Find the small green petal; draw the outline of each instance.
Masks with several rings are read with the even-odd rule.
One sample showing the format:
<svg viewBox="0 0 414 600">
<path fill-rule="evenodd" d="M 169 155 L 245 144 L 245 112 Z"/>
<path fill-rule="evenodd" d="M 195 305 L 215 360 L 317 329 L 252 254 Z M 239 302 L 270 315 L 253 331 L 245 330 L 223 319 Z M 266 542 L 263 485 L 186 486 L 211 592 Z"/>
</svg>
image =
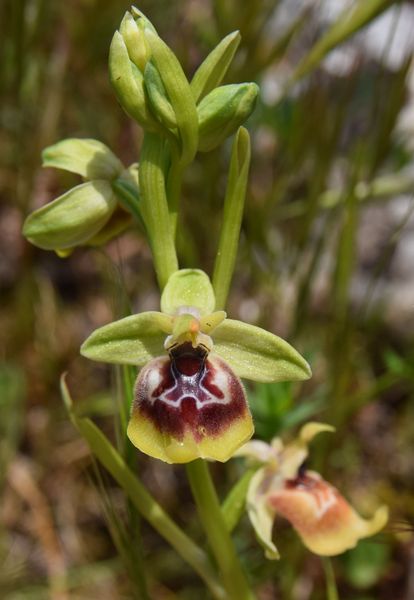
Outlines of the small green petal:
<svg viewBox="0 0 414 600">
<path fill-rule="evenodd" d="M 163 291 L 161 298 L 161 308 L 162 312 L 173 315 L 177 313 L 178 309 L 184 306 L 189 307 L 193 307 L 199 310 L 201 314 L 208 314 L 213 312 L 215 304 L 215 298 L 212 286 L 209 278 L 206 273 L 198 269 L 182 269 L 172 274 L 169 279 Z"/>
<path fill-rule="evenodd" d="M 227 315 L 225 311 L 220 310 L 210 314 L 206 315 L 200 319 L 200 328 L 202 332 L 208 334 L 211 332 L 220 324 L 225 320 Z"/>
<path fill-rule="evenodd" d="M 300 354 L 289 344 L 277 336 L 258 327 L 234 320 L 227 319 L 213 331 L 214 352 L 220 355 L 240 377 L 256 381 L 267 382 L 290 381 L 308 379 L 311 375 L 310 367 Z"/>
<path fill-rule="evenodd" d="M 106 145 L 95 139 L 83 139 L 69 138 L 61 141 L 44 149 L 42 153 L 43 166 L 63 169 L 80 175 L 91 180 L 96 179 L 111 180 L 119 176 L 124 169 L 122 163 Z"/>
<path fill-rule="evenodd" d="M 117 204 L 116 198 L 109 183 L 103 180 L 91 181 L 75 187 L 53 201 L 30 214 L 24 223 L 23 234 L 30 242 L 39 247 L 48 250 L 62 250 L 86 243 L 90 239 L 99 232 L 109 219 L 114 211 Z"/>
<path fill-rule="evenodd" d="M 152 311 L 130 316 L 114 322 L 95 330 L 83 344 L 81 348 L 81 355 L 93 360 L 118 364 L 129 364 L 139 366 L 143 366 L 152 359 L 166 353 L 163 346 L 165 338 L 165 332 L 171 330 L 172 320 L 168 316 L 158 312 Z"/>
<path fill-rule="evenodd" d="M 324 423 L 316 422 L 312 421 L 302 426 L 299 432 L 299 438 L 300 442 L 307 445 L 312 441 L 315 436 L 322 432 L 335 432 L 335 427 Z"/>
</svg>

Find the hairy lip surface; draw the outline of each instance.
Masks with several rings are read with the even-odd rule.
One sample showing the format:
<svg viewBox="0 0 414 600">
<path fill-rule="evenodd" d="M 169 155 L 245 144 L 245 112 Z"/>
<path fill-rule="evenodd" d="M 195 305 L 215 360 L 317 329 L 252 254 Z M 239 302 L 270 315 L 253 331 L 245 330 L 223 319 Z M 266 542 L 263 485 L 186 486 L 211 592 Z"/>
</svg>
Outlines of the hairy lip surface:
<svg viewBox="0 0 414 600">
<path fill-rule="evenodd" d="M 244 417 L 248 410 L 244 391 L 241 382 L 224 361 L 217 356 L 207 354 L 206 350 L 201 347 L 193 348 L 189 342 L 174 349 L 170 356 L 156 358 L 143 368 L 137 380 L 135 391 L 135 408 L 141 413 L 141 417 L 151 420 L 160 432 L 170 435 L 179 440 L 184 438 L 186 432 L 191 432 L 197 443 L 205 436 L 217 436 L 229 427 L 234 421 Z"/>
</svg>

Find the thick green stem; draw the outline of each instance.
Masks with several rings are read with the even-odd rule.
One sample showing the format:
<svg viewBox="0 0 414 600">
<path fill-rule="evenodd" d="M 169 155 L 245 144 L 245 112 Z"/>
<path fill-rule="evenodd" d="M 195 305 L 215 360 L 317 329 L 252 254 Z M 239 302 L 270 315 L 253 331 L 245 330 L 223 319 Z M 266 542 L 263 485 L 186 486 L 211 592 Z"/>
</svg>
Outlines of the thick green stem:
<svg viewBox="0 0 414 600">
<path fill-rule="evenodd" d="M 165 168 L 165 142 L 159 135 L 146 132 L 141 153 L 139 175 L 140 191 L 142 198 L 141 211 L 144 219 L 150 242 L 154 260 L 154 264 L 161 291 L 167 282 L 170 275 L 178 269 L 178 263 L 170 220 L 167 198 L 164 172 Z"/>
<path fill-rule="evenodd" d="M 173 238 L 175 241 L 176 236 L 178 215 L 180 202 L 183 171 L 183 166 L 179 160 L 179 156 L 173 151 L 171 157 L 171 162 L 167 180 L 167 190 L 168 204 L 170 216 L 170 222 Z"/>
<path fill-rule="evenodd" d="M 231 538 L 228 532 L 226 524 L 210 474 L 206 461 L 199 459 L 187 464 L 187 473 L 200 518 L 209 542 L 210 546 L 222 575 L 222 580 L 227 592 L 227 599 L 232 600 L 253 600 L 254 596 L 249 586 L 239 561 Z"/>
<path fill-rule="evenodd" d="M 216 310 L 224 309 L 226 302 L 235 265 L 244 206 L 250 158 L 250 138 L 247 130 L 241 127 L 236 134 L 233 146 L 224 207 L 223 221 L 212 281 L 216 299 Z"/>
</svg>

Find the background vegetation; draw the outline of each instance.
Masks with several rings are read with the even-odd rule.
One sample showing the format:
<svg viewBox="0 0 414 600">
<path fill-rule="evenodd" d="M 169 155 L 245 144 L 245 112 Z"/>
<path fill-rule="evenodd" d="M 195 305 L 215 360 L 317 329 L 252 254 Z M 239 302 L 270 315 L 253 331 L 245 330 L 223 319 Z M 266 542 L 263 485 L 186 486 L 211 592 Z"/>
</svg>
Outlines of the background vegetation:
<svg viewBox="0 0 414 600">
<path fill-rule="evenodd" d="M 318 600 L 326 597 L 326 580 L 334 571 L 340 599 L 410 599 L 414 597 L 414 474 L 412 456 L 414 437 L 413 265 L 414 207 L 412 44 L 404 36 L 404 26 L 414 22 L 412 3 L 360 0 L 357 15 L 346 9 L 349 2 L 174 0 L 143 0 L 139 5 L 179 57 L 189 76 L 224 34 L 240 28 L 243 42 L 227 82 L 251 80 L 261 85 L 262 97 L 249 125 L 253 140 L 253 161 L 237 271 L 228 309 L 230 316 L 261 325 L 289 339 L 311 362 L 315 376 L 303 385 L 281 384 L 248 388 L 259 436 L 267 440 L 277 433 L 292 434 L 292 428 L 313 417 L 337 426 L 337 434 L 315 441 L 311 462 L 367 515 L 380 501 L 389 504 L 392 520 L 386 532 L 327 564 L 304 549 L 290 526 L 278 521 L 276 534 L 282 558 L 278 563 L 266 562 L 246 519 L 238 529 L 237 540 L 243 560 L 251 564 L 260 599 Z M 3 56 L 0 71 L 1 114 L 0 223 L 0 410 L 0 597 L 5 599 L 124 598 L 206 598 L 199 581 L 147 525 L 141 523 L 115 483 L 92 462 L 89 452 L 69 421 L 57 389 L 61 372 L 68 371 L 68 383 L 83 413 L 93 415 L 107 434 L 116 439 L 122 389 L 120 373 L 79 357 L 79 345 L 93 329 L 132 311 L 156 309 L 159 301 L 148 246 L 132 231 L 103 249 L 81 249 L 65 260 L 26 244 L 20 233 L 24 216 L 76 182 L 76 176 L 39 168 L 41 148 L 67 136 L 102 139 L 127 165 L 136 160 L 142 133 L 119 108 L 106 75 L 109 42 L 129 3 L 110 0 L 7 0 L 2 5 Z M 201 156 L 185 176 L 184 211 L 179 240 L 181 265 L 211 269 L 220 225 L 217 215 L 223 199 L 229 147 Z M 201 536 L 182 469 L 139 456 L 137 466 L 144 481 L 165 507 L 197 538 Z M 216 465 L 214 473 L 223 497 L 240 474 L 241 464 Z"/>
</svg>

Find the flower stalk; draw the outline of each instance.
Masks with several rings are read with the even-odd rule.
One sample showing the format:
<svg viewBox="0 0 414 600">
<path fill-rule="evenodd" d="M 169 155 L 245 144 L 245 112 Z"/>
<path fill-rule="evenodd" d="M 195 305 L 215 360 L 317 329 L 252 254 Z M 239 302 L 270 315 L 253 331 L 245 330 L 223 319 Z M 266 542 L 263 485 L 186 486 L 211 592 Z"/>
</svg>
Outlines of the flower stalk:
<svg viewBox="0 0 414 600">
<path fill-rule="evenodd" d="M 236 553 L 234 545 L 228 532 L 208 466 L 205 461 L 199 459 L 187 464 L 187 474 L 200 519 L 208 539 L 209 544 L 221 573 L 223 582 L 229 598 L 241 600 L 253 600 L 254 596 L 250 588 Z"/>
<path fill-rule="evenodd" d="M 146 132 L 141 153 L 139 176 L 140 188 L 142 196 L 142 213 L 148 233 L 154 260 L 154 265 L 160 289 L 164 288 L 169 278 L 178 268 L 178 263 L 172 231 L 166 193 L 165 170 L 166 157 L 165 152 L 165 142 L 159 135 Z"/>
</svg>

